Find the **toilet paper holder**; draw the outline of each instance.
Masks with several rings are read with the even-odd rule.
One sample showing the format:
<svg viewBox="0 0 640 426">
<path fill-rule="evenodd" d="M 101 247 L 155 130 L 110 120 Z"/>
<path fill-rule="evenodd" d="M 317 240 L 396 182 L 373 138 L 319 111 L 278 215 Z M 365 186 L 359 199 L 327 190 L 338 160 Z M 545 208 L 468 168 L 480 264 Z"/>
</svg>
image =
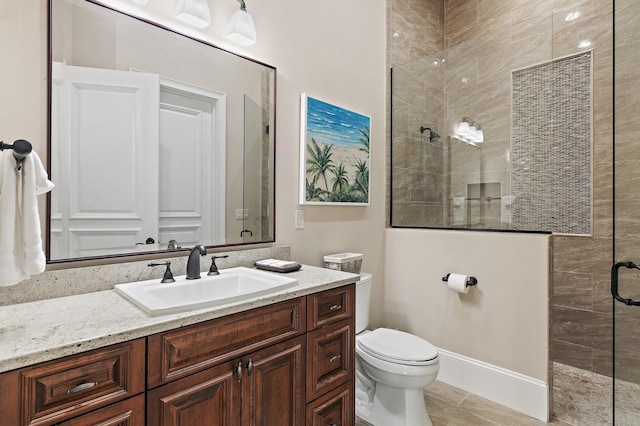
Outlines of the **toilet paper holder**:
<svg viewBox="0 0 640 426">
<path fill-rule="evenodd" d="M 478 281 L 475 277 L 471 276 L 469 276 L 465 284 L 466 284 L 466 287 L 477 285 Z M 442 279 L 443 282 L 447 282 L 451 274 L 447 272 L 446 276 L 443 276 Z"/>
</svg>

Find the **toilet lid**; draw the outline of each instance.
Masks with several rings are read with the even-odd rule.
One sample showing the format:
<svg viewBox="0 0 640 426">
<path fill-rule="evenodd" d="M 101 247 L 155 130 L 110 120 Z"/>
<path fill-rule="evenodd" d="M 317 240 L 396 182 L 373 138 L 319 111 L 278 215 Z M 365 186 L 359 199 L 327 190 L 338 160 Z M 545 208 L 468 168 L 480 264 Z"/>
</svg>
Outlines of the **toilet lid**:
<svg viewBox="0 0 640 426">
<path fill-rule="evenodd" d="M 379 328 L 362 336 L 358 341 L 361 348 L 373 356 L 384 359 L 401 362 L 419 362 L 434 360 L 438 355 L 437 349 L 430 343 L 414 335 L 400 331 L 386 328 Z"/>
</svg>

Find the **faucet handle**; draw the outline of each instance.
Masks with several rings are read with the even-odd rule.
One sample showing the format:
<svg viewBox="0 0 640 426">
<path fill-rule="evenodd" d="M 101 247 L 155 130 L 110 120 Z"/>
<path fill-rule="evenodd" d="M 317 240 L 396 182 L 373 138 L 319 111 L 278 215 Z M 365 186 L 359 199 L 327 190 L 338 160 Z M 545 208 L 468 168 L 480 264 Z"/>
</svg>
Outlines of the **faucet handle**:
<svg viewBox="0 0 640 426">
<path fill-rule="evenodd" d="M 168 243 L 167 250 L 176 250 L 181 249 L 181 247 L 179 243 L 175 239 L 171 239 Z"/>
<path fill-rule="evenodd" d="M 212 261 L 212 263 L 209 271 L 207 275 L 211 276 L 218 275 L 219 275 L 219 273 L 215 260 L 221 258 L 228 258 L 228 255 L 216 256 L 215 255 L 211 257 Z"/>
<path fill-rule="evenodd" d="M 167 262 L 155 263 L 151 263 L 147 265 L 151 267 L 160 266 L 166 266 L 166 268 L 165 272 L 161 281 L 161 283 L 170 283 L 175 282 L 172 272 L 170 268 L 171 263 L 172 262 L 168 261 Z"/>
</svg>

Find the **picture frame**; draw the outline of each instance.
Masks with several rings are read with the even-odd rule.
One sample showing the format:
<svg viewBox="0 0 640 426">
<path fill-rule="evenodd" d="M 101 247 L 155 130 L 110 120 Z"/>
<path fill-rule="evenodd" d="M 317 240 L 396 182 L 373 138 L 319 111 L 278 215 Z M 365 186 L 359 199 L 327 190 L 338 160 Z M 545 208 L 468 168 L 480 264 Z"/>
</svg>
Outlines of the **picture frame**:
<svg viewBox="0 0 640 426">
<path fill-rule="evenodd" d="M 300 205 L 311 205 L 370 206 L 370 139 L 371 117 L 336 105 L 304 93 L 301 97 L 300 171 Z"/>
</svg>

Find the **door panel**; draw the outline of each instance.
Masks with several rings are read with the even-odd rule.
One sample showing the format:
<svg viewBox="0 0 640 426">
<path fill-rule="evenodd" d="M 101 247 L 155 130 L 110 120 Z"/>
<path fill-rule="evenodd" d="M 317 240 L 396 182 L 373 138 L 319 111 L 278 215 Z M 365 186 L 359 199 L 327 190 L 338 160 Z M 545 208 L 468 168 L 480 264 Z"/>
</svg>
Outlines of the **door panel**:
<svg viewBox="0 0 640 426">
<path fill-rule="evenodd" d="M 62 258 L 92 256 L 95 250 L 113 249 L 117 251 L 126 248 L 130 251 L 150 237 L 156 240 L 158 231 L 158 193 L 157 186 L 158 164 L 158 139 L 159 75 L 79 67 L 56 63 L 53 68 L 53 104 L 58 106 L 56 115 L 52 117 L 52 149 L 58 162 L 52 165 L 53 175 L 59 190 L 52 192 L 53 215 L 51 225 L 53 238 L 52 245 L 52 258 Z"/>
<path fill-rule="evenodd" d="M 301 336 L 273 346 L 243 358 L 246 374 L 243 380 L 243 425 L 277 426 L 288 425 L 303 425 L 305 418 L 304 356 L 305 352 L 305 336 Z"/>
</svg>

